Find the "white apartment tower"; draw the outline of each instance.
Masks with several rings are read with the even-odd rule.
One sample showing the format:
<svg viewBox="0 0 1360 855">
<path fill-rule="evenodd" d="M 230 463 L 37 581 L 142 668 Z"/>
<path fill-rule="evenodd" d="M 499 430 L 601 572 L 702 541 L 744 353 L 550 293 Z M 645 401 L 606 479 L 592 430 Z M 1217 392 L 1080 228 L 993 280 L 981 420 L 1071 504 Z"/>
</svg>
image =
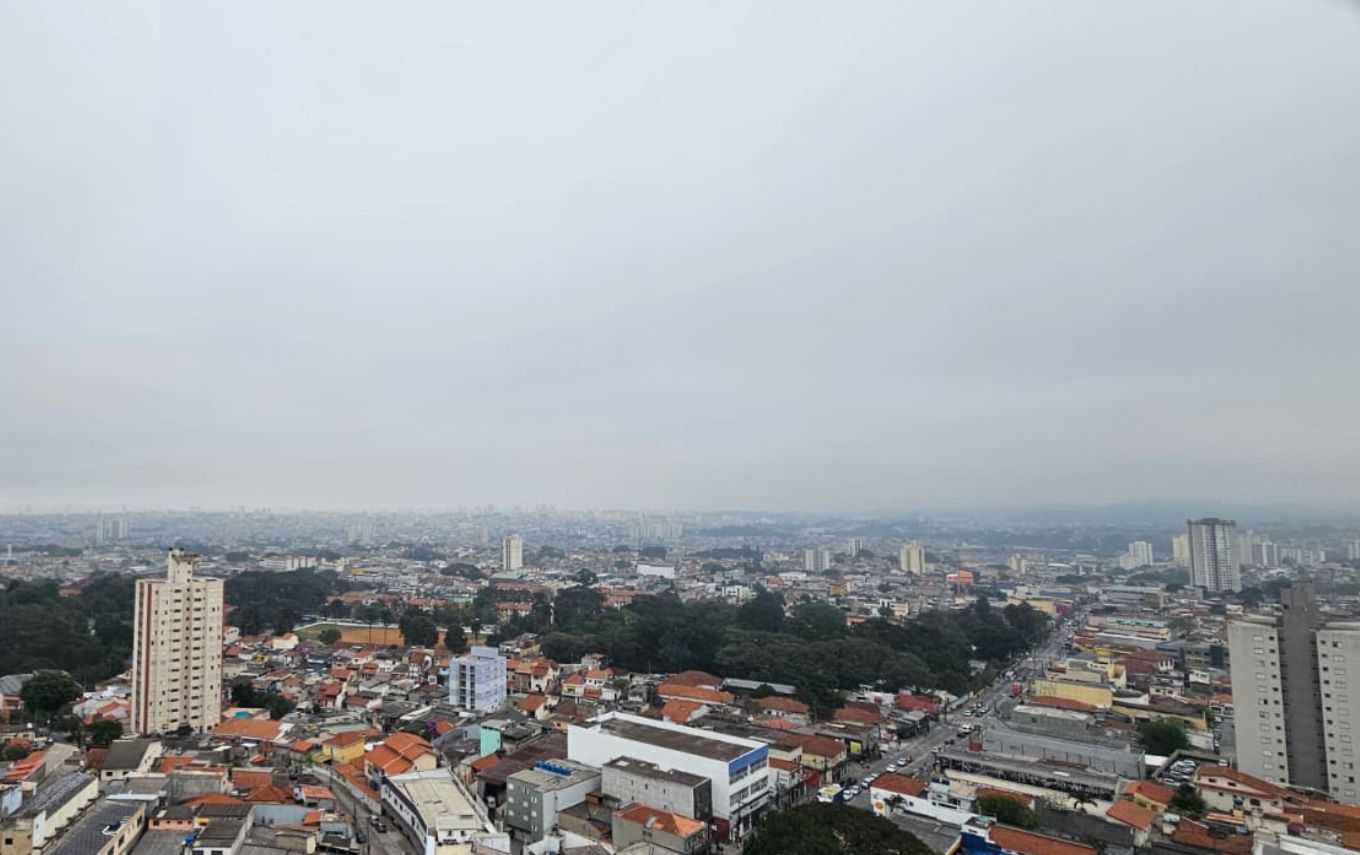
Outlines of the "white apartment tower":
<svg viewBox="0 0 1360 855">
<path fill-rule="evenodd" d="M 221 721 L 223 633 L 223 580 L 193 576 L 198 557 L 174 548 L 168 553 L 166 578 L 138 579 L 135 591 L 135 617 L 132 671 L 132 730 L 143 735 L 163 733 L 186 725 L 203 732 Z"/>
<path fill-rule="evenodd" d="M 833 558 L 830 548 L 811 548 L 804 550 L 804 571 L 811 573 L 821 573 L 827 571 L 832 566 Z"/>
<path fill-rule="evenodd" d="M 913 541 L 901 547 L 899 555 L 899 565 L 902 573 L 917 575 L 923 575 L 925 571 L 925 550 L 920 543 Z"/>
<path fill-rule="evenodd" d="M 1127 553 L 1120 560 L 1121 567 L 1125 569 L 1136 569 L 1152 565 L 1154 560 L 1152 545 L 1145 541 L 1135 541 L 1129 543 Z"/>
<path fill-rule="evenodd" d="M 504 537 L 502 551 L 502 566 L 504 571 L 514 571 L 523 568 L 523 538 L 518 534 L 511 534 Z"/>
<path fill-rule="evenodd" d="M 1236 553 L 1237 541 L 1235 521 L 1213 518 L 1206 518 L 1187 522 L 1190 553 L 1191 586 L 1201 587 L 1210 592 L 1237 591 L 1241 590 L 1240 569 L 1240 559 Z"/>
<path fill-rule="evenodd" d="M 504 706 L 507 694 L 507 661 L 495 647 L 473 646 L 469 654 L 454 658 L 450 665 L 449 688 L 449 702 L 453 706 L 485 713 L 500 711 Z"/>
<path fill-rule="evenodd" d="M 1172 560 L 1175 565 L 1179 567 L 1189 568 L 1191 563 L 1190 554 L 1190 542 L 1188 532 L 1184 532 L 1173 537 L 1172 542 Z"/>
</svg>

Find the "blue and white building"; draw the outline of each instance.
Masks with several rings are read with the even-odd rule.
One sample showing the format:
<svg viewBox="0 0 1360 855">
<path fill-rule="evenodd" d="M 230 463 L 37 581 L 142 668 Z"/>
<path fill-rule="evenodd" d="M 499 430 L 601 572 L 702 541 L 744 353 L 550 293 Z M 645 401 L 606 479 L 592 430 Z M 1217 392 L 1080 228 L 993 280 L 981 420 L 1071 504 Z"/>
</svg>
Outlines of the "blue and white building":
<svg viewBox="0 0 1360 855">
<path fill-rule="evenodd" d="M 768 805 L 772 793 L 767 745 L 757 741 L 613 711 L 593 719 L 583 726 L 571 726 L 568 731 L 568 758 L 598 768 L 620 757 L 644 761 L 661 770 L 673 770 L 708 779 L 711 783 L 711 809 L 719 837 L 737 840 L 752 827 L 757 816 Z"/>
<path fill-rule="evenodd" d="M 503 708 L 507 694 L 507 660 L 493 647 L 473 646 L 469 654 L 454 658 L 449 668 L 449 702 L 454 706 L 484 713 L 497 712 Z"/>
</svg>

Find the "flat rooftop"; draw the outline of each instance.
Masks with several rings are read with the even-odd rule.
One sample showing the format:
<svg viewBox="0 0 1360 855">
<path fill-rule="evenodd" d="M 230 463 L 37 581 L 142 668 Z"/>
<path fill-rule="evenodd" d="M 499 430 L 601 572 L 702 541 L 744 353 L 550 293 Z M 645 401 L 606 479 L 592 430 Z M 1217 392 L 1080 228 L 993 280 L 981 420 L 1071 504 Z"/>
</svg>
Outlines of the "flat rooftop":
<svg viewBox="0 0 1360 855">
<path fill-rule="evenodd" d="M 115 835 L 118 828 L 143 809 L 142 804 L 112 801 L 102 801 L 91 808 L 78 823 L 51 848 L 44 848 L 45 855 L 86 855 L 99 851 L 108 842 L 111 830 Z"/>
<path fill-rule="evenodd" d="M 445 770 L 437 770 L 444 774 L 426 776 L 421 773 L 394 776 L 388 779 L 390 784 L 400 789 L 430 826 L 445 829 L 462 829 L 485 830 L 485 820 Z"/>
<path fill-rule="evenodd" d="M 739 758 L 754 750 L 752 747 L 716 738 L 692 729 L 676 730 L 655 726 L 629 719 L 615 717 L 599 722 L 594 726 L 603 732 L 609 733 L 637 742 L 726 762 Z"/>
<path fill-rule="evenodd" d="M 553 761 L 553 767 L 567 771 L 568 775 L 561 775 L 540 767 L 530 767 L 514 773 L 510 779 L 535 788 L 540 791 L 553 791 L 580 783 L 591 778 L 599 778 L 600 772 L 587 766 L 566 761 Z"/>
<path fill-rule="evenodd" d="M 705 777 L 673 769 L 663 769 L 655 764 L 639 759 L 627 757 L 618 757 L 605 763 L 604 767 L 653 779 L 676 783 L 692 788 L 704 782 L 709 780 Z"/>
</svg>

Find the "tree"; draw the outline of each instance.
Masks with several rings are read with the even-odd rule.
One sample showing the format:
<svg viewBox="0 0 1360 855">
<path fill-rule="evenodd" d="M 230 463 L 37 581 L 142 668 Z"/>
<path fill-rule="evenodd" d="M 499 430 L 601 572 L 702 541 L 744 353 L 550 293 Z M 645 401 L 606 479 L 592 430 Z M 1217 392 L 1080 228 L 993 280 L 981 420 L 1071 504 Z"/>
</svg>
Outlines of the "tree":
<svg viewBox="0 0 1360 855">
<path fill-rule="evenodd" d="M 932 851 L 914 835 L 885 818 L 850 806 L 813 802 L 784 811 L 767 813 L 743 843 L 742 855 L 928 855 Z"/>
<path fill-rule="evenodd" d="M 333 645 L 341 640 L 343 633 L 338 629 L 334 627 L 328 627 L 319 634 L 319 640 L 326 645 Z"/>
<path fill-rule="evenodd" d="M 20 691 L 20 697 L 25 709 L 43 722 L 50 723 L 59 711 L 75 700 L 80 697 L 80 689 L 70 675 L 62 671 L 43 671 L 36 674 L 26 682 Z"/>
<path fill-rule="evenodd" d="M 580 568 L 575 575 L 576 584 L 585 587 L 590 587 L 596 584 L 598 578 L 596 574 L 587 568 Z"/>
<path fill-rule="evenodd" d="M 456 653 L 460 653 L 467 650 L 468 646 L 465 632 L 461 624 L 455 623 L 451 623 L 446 627 L 444 638 L 444 646 L 449 652 Z"/>
<path fill-rule="evenodd" d="M 993 817 L 1002 823 L 1013 826 L 1026 829 L 1037 829 L 1039 825 L 1038 819 L 1033 810 L 1015 799 L 1004 796 L 985 796 L 977 800 L 976 807 L 979 814 Z"/>
<path fill-rule="evenodd" d="M 1168 806 L 1171 811 L 1186 817 L 1197 819 L 1203 816 L 1207 809 L 1206 803 L 1202 797 L 1192 785 L 1187 782 L 1179 785 Z"/>
<path fill-rule="evenodd" d="M 412 609 L 403 614 L 398 625 L 404 641 L 407 646 L 433 647 L 438 643 L 438 630 L 432 618 L 423 611 Z"/>
<path fill-rule="evenodd" d="M 445 566 L 441 571 L 441 574 L 447 576 L 457 576 L 471 580 L 477 580 L 483 577 L 482 571 L 475 565 L 463 562 L 456 562 Z"/>
<path fill-rule="evenodd" d="M 737 619 L 738 624 L 745 629 L 768 632 L 778 632 L 782 630 L 784 621 L 784 604 L 782 594 L 769 591 L 757 585 L 755 598 L 742 605 L 738 610 Z"/>
<path fill-rule="evenodd" d="M 787 631 L 804 639 L 815 641 L 844 637 L 847 632 L 845 611 L 829 603 L 818 601 L 812 601 L 795 605 L 787 621 Z"/>
<path fill-rule="evenodd" d="M 94 746 L 106 746 L 123 735 L 123 726 L 120 721 L 100 718 L 89 724 L 87 732 L 90 744 Z"/>
<path fill-rule="evenodd" d="M 1168 756 L 1179 750 L 1183 750 L 1189 747 L 1189 740 L 1185 732 L 1185 723 L 1177 719 L 1170 718 L 1145 722 L 1139 729 L 1139 739 L 1141 747 L 1146 753 L 1161 756 Z"/>
</svg>

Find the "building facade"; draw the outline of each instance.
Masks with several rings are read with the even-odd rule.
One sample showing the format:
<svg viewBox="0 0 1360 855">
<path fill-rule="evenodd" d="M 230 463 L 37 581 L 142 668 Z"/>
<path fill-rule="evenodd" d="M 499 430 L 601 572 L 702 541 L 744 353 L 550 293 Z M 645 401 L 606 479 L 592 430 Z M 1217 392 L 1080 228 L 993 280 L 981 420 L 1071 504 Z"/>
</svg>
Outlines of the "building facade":
<svg viewBox="0 0 1360 855">
<path fill-rule="evenodd" d="M 899 565 L 901 572 L 914 575 L 923 575 L 925 571 L 925 549 L 920 543 L 913 541 L 902 546 L 899 553 Z"/>
<path fill-rule="evenodd" d="M 507 693 L 507 661 L 495 647 L 473 646 L 469 654 L 454 658 L 450 664 L 449 681 L 449 702 L 454 706 L 485 713 L 500 711 L 504 705 Z"/>
<path fill-rule="evenodd" d="M 1191 584 L 1211 592 L 1234 592 L 1241 590 L 1240 571 L 1241 557 L 1236 554 L 1238 539 L 1235 521 L 1213 518 L 1187 521 L 1190 556 Z"/>
<path fill-rule="evenodd" d="M 603 715 L 582 726 L 571 726 L 568 731 L 568 758 L 597 768 L 619 757 L 641 759 L 663 769 L 677 770 L 708 779 L 711 785 L 713 815 L 721 838 L 737 839 L 746 833 L 769 802 L 771 793 L 768 768 L 768 746 L 757 741 L 616 712 Z"/>
<path fill-rule="evenodd" d="M 173 548 L 167 558 L 167 576 L 162 579 L 141 579 L 136 582 L 134 639 L 132 669 L 132 731 L 145 735 L 163 733 L 186 725 L 197 731 L 206 731 L 221 721 L 223 632 L 223 580 L 193 576 L 198 557 Z"/>
<path fill-rule="evenodd" d="M 509 776 L 506 790 L 505 823 L 517 837 L 526 842 L 537 842 L 557 827 L 559 812 L 583 802 L 588 795 L 600 792 L 602 775 L 599 771 L 583 765 L 562 760 L 538 761 L 532 768 L 519 771 Z"/>
<path fill-rule="evenodd" d="M 506 571 L 514 571 L 523 568 L 523 538 L 517 534 L 511 534 L 504 537 L 502 548 L 502 568 Z"/>
<path fill-rule="evenodd" d="M 1248 615 L 1228 623 L 1230 673 L 1233 692 L 1235 733 L 1238 767 L 1244 773 L 1280 784 L 1328 790 L 1328 761 L 1323 735 L 1324 694 L 1320 679 L 1317 632 L 1322 626 L 1310 585 L 1297 584 L 1280 592 L 1281 607 L 1277 615 Z"/>
</svg>

